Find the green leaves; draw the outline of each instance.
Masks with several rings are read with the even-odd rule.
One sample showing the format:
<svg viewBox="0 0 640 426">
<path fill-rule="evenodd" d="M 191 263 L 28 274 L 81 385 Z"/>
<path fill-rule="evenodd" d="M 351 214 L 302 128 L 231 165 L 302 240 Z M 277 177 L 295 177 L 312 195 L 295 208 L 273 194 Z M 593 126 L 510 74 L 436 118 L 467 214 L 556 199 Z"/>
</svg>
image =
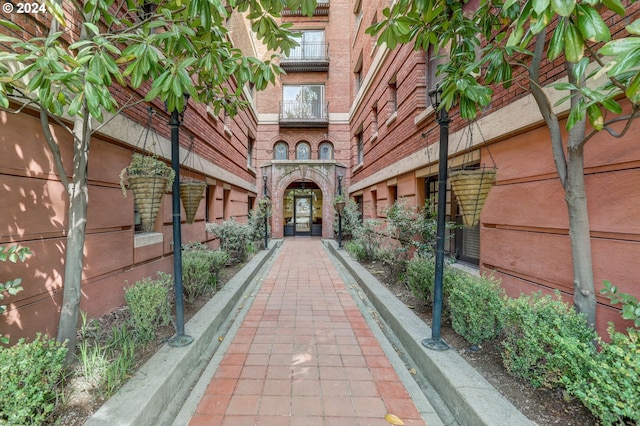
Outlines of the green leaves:
<svg viewBox="0 0 640 426">
<path fill-rule="evenodd" d="M 606 42 L 610 40 L 611 36 L 609 29 L 607 25 L 596 10 L 592 7 L 587 5 L 580 4 L 576 6 L 577 10 L 577 25 L 583 38 L 592 42 Z"/>
<path fill-rule="evenodd" d="M 576 5 L 576 0 L 551 0 L 550 3 L 553 10 L 559 15 L 563 17 L 567 17 L 571 15 Z"/>
</svg>

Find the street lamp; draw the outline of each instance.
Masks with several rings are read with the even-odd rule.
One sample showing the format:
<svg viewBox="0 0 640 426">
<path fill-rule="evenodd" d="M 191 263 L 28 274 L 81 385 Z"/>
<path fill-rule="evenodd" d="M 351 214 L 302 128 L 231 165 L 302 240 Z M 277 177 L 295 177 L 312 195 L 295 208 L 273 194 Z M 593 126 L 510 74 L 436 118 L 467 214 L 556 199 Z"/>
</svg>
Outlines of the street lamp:
<svg viewBox="0 0 640 426">
<path fill-rule="evenodd" d="M 346 203 L 342 195 L 342 183 L 343 175 L 339 174 L 337 178 L 338 180 L 338 200 L 336 200 L 335 205 L 336 209 L 338 213 L 338 249 L 342 249 L 342 216 L 344 209 Z"/>
<path fill-rule="evenodd" d="M 442 340 L 441 333 L 442 300 L 443 292 L 444 250 L 446 204 L 447 172 L 449 126 L 450 120 L 447 112 L 445 108 L 438 110 L 441 100 L 442 89 L 437 86 L 428 92 L 433 107 L 436 112 L 436 120 L 440 128 L 439 153 L 438 194 L 437 219 L 435 269 L 433 307 L 432 316 L 432 336 L 423 340 L 422 345 L 429 349 L 441 351 L 449 349 L 449 346 Z"/>
<path fill-rule="evenodd" d="M 175 175 L 172 188 L 172 209 L 173 241 L 174 267 L 174 283 L 176 310 L 176 333 L 168 342 L 170 346 L 177 347 L 185 346 L 193 342 L 193 337 L 185 335 L 184 326 L 184 307 L 182 273 L 181 238 L 180 199 L 180 170 L 179 147 L 179 128 L 183 123 L 189 97 L 189 93 L 184 93 L 184 105 L 182 111 L 175 109 L 171 112 L 169 124 L 171 127 L 171 149 L 172 165 Z"/>
<path fill-rule="evenodd" d="M 265 250 L 269 249 L 268 248 L 268 222 L 267 220 L 268 206 L 267 202 L 269 199 L 267 192 L 267 185 L 268 177 L 265 173 L 262 177 L 263 181 L 263 198 L 264 202 L 261 205 L 264 218 L 264 242 Z"/>
</svg>

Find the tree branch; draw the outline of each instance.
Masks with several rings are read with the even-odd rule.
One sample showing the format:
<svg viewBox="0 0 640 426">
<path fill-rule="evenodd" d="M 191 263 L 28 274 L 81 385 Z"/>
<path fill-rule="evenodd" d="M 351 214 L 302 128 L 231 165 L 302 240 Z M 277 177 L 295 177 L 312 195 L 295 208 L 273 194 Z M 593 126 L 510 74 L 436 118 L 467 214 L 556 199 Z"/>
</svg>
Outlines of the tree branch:
<svg viewBox="0 0 640 426">
<path fill-rule="evenodd" d="M 529 72 L 530 80 L 530 90 L 549 129 L 551 139 L 553 156 L 561 184 L 564 186 L 567 179 L 567 164 L 558 119 L 553 112 L 551 101 L 544 91 L 540 83 L 540 68 L 544 53 L 546 30 L 541 32 L 536 36 L 535 47 Z"/>
<path fill-rule="evenodd" d="M 637 106 L 634 105 L 632 113 L 628 115 L 617 117 L 606 122 L 604 124 L 603 130 L 610 134 L 612 136 L 616 138 L 620 138 L 624 136 L 630 128 L 632 123 L 634 119 L 640 116 L 640 111 Z M 608 126 L 616 123 L 626 121 L 627 121 L 626 125 L 621 132 L 617 132 Z M 600 131 L 594 129 L 584 137 L 583 145 L 590 139 L 596 135 Z"/>
<path fill-rule="evenodd" d="M 101 124 L 96 128 L 91 131 L 92 134 L 99 132 L 101 129 L 117 117 L 120 113 L 126 109 L 145 102 L 145 100 L 141 99 L 132 103 L 129 103 L 133 97 L 133 95 L 131 95 L 128 101 L 126 101 L 124 105 L 117 110 L 115 114 L 110 118 L 108 120 Z"/>
<path fill-rule="evenodd" d="M 49 125 L 49 114 L 44 108 L 40 108 L 40 120 L 43 133 L 45 139 L 53 156 L 55 166 L 59 177 L 66 190 L 69 191 L 69 182 L 63 163 L 59 147 L 52 134 Z"/>
</svg>

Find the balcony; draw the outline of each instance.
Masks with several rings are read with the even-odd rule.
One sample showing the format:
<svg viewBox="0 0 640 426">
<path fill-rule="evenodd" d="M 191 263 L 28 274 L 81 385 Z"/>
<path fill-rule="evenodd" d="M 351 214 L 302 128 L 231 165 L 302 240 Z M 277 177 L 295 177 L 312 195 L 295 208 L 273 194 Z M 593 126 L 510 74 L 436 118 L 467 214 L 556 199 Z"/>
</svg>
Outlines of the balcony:
<svg viewBox="0 0 640 426">
<path fill-rule="evenodd" d="M 318 101 L 283 101 L 281 104 L 279 121 L 280 127 L 328 127 L 329 122 L 328 111 L 328 102 Z"/>
<path fill-rule="evenodd" d="M 281 58 L 280 65 L 286 72 L 327 72 L 329 68 L 329 44 L 322 42 L 305 42 L 291 50 L 288 56 Z"/>
<path fill-rule="evenodd" d="M 314 11 L 313 16 L 328 16 L 329 10 L 330 0 L 317 0 L 316 7 Z M 282 13 L 282 17 L 293 16 L 304 16 L 300 8 L 296 11 L 292 11 L 289 9 L 285 9 Z"/>
</svg>

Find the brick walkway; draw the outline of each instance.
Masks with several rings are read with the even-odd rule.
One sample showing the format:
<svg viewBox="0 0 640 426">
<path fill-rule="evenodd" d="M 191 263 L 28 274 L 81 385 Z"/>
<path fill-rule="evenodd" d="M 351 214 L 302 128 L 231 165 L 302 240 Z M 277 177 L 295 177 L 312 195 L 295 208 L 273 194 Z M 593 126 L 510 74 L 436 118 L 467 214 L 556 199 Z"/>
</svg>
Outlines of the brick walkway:
<svg viewBox="0 0 640 426">
<path fill-rule="evenodd" d="M 406 425 L 425 425 L 414 404 L 356 305 L 341 278 L 326 254 L 319 238 L 286 238 L 274 264 L 200 402 L 189 425 L 227 426 L 260 425 L 295 426 L 390 425 L 384 418 L 388 412 L 402 419 Z"/>
</svg>

